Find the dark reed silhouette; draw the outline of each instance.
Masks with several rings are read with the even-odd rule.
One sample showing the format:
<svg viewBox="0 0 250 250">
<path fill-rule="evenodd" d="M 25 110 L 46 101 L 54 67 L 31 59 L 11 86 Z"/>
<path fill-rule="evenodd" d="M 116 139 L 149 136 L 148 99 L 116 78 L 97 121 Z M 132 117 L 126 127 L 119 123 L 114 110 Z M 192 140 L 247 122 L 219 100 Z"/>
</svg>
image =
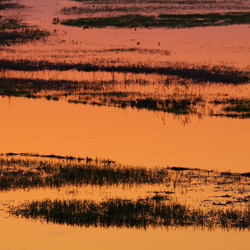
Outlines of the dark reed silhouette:
<svg viewBox="0 0 250 250">
<path fill-rule="evenodd" d="M 230 209 L 211 209 L 205 210 L 188 208 L 187 206 L 172 202 L 162 202 L 158 199 L 150 198 L 145 199 L 132 200 L 112 199 L 100 202 L 96 202 L 89 200 L 48 200 L 27 202 L 15 207 L 11 207 L 9 213 L 15 216 L 19 216 L 29 219 L 41 220 L 50 223 L 63 224 L 75 226 L 95 227 L 142 228 L 154 227 L 189 226 L 213 229 L 218 228 L 233 229 L 231 228 L 250 229 L 250 213 L 249 209 L 244 210 Z"/>
<path fill-rule="evenodd" d="M 173 75 L 188 79 L 192 79 L 198 82 L 209 82 L 224 83 L 241 84 L 249 82 L 249 73 L 245 72 L 238 71 L 232 68 L 226 68 L 222 69 L 214 67 L 215 68 L 209 68 L 204 66 L 195 68 L 185 68 L 174 66 L 168 65 L 165 67 L 157 67 L 139 66 L 141 67 L 130 65 L 132 66 L 111 66 L 88 64 L 79 64 L 53 63 L 45 61 L 35 62 L 27 60 L 7 61 L 9 60 L 0 60 L 0 68 L 4 69 L 15 70 L 27 71 L 50 70 L 57 70 L 62 71 L 76 69 L 74 70 L 90 72 L 97 71 L 115 72 L 126 73 L 133 73 L 137 74 L 141 73 L 150 74 L 169 75 Z"/>
<path fill-rule="evenodd" d="M 151 15 L 131 14 L 115 16 L 101 17 L 91 17 L 65 20 L 60 23 L 64 25 L 83 27 L 87 28 L 91 27 L 100 28 L 110 27 L 123 28 L 139 28 L 137 27 L 146 28 L 154 27 L 181 28 L 203 27 L 208 26 L 223 26 L 237 24 L 250 24 L 250 14 L 247 12 L 228 12 L 226 13 L 217 13 L 195 14 L 161 14 L 157 16 Z"/>
</svg>

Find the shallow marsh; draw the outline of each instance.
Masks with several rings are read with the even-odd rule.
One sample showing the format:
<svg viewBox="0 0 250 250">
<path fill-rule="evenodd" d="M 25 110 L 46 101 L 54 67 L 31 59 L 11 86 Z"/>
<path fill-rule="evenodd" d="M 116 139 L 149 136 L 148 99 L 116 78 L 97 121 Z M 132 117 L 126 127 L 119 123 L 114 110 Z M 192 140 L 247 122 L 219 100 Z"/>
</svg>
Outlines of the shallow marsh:
<svg viewBox="0 0 250 250">
<path fill-rule="evenodd" d="M 0 220 L 1 248 L 6 249 L 95 249 L 163 249 L 167 246 L 174 249 L 249 249 L 249 243 L 249 126 L 249 78 L 249 41 L 246 36 L 249 32 L 249 1 L 219 1 L 201 0 L 193 1 L 109 0 L 99 1 L 83 0 L 66 2 L 61 0 L 14 1 L 0 0 L 0 120 Z"/>
</svg>

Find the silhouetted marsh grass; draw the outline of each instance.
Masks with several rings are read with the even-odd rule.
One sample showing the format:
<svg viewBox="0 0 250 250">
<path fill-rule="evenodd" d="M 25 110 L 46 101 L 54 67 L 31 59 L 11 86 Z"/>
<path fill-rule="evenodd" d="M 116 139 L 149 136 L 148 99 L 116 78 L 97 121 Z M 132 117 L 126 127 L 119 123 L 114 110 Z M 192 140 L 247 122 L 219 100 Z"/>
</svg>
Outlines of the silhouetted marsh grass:
<svg viewBox="0 0 250 250">
<path fill-rule="evenodd" d="M 140 228 L 156 227 L 185 226 L 189 226 L 207 228 L 221 228 L 230 229 L 234 228 L 245 229 L 250 229 L 250 213 L 249 209 L 244 210 L 230 209 L 213 209 L 209 210 L 193 209 L 187 206 L 172 202 L 163 202 L 151 198 L 147 199 L 129 200 L 116 199 L 112 199 L 98 203 L 90 200 L 53 200 L 35 201 L 24 203 L 16 207 L 11 207 L 9 213 L 15 216 L 44 221 L 59 224 L 65 224 L 75 226 L 95 227 Z"/>
<path fill-rule="evenodd" d="M 161 183 L 166 177 L 165 171 L 161 169 L 149 169 L 141 167 L 129 167 L 122 166 L 110 160 L 105 160 L 93 159 L 86 157 L 85 159 L 81 158 L 68 157 L 49 155 L 42 156 L 34 154 L 20 154 L 8 153 L 7 158 L 3 157 L 0 158 L 0 190 L 21 189 L 36 187 L 58 187 L 66 185 L 97 185 L 101 186 L 110 185 L 135 185 Z M 30 157 L 36 157 L 39 159 L 30 159 Z"/>
<path fill-rule="evenodd" d="M 86 163 L 93 160 L 92 158 L 87 158 L 89 157 L 84 158 L 80 157 L 68 156 L 57 155 L 53 154 L 45 155 L 30 153 L 14 153 L 10 152 L 5 154 L 7 157 L 10 156 L 21 156 L 28 157 L 43 158 L 47 158 L 61 160 L 69 160 L 69 161 L 73 160 L 82 161 L 86 161 Z M 106 162 L 106 160 L 102 160 L 102 162 Z M 116 163 L 114 162 L 112 161 L 112 163 Z"/>
<path fill-rule="evenodd" d="M 198 87 L 202 88 L 202 84 L 198 86 L 192 82 L 183 80 L 170 82 L 150 83 L 139 82 L 136 80 L 127 80 L 124 82 L 120 80 L 108 81 L 77 81 L 55 80 L 31 79 L 7 78 L 2 77 L 0 80 L 0 95 L 7 96 L 33 98 L 43 98 L 49 101 L 65 100 L 69 103 L 78 104 L 84 104 L 100 106 L 108 106 L 112 107 L 142 109 L 153 111 L 171 113 L 178 116 L 189 115 L 197 116 L 201 118 L 206 115 L 213 116 L 219 116 L 241 118 L 249 118 L 249 99 L 241 97 L 233 98 L 231 94 L 226 94 L 217 99 L 219 95 L 214 94 L 213 96 L 198 91 Z M 147 91 L 141 90 L 141 85 L 145 90 L 147 86 Z M 221 85 L 222 88 L 227 85 Z M 196 88 L 195 92 L 192 88 Z"/>
<path fill-rule="evenodd" d="M 242 173 L 220 172 L 209 170 L 194 169 L 179 167 L 153 168 L 126 166 L 117 163 L 111 160 L 106 160 L 68 156 L 53 155 L 43 155 L 28 153 L 8 153 L 0 155 L 0 190 L 7 190 L 21 188 L 44 187 L 54 187 L 68 185 L 97 185 L 101 186 L 106 185 L 135 185 L 164 183 L 169 187 L 176 188 L 190 187 L 195 186 L 208 185 L 224 187 L 234 190 L 249 183 L 248 173 Z"/>
<path fill-rule="evenodd" d="M 113 106 L 123 108 L 131 107 L 133 108 L 167 112 L 177 114 L 197 114 L 196 106 L 203 102 L 202 98 L 197 96 L 178 97 L 158 98 L 157 96 L 152 97 L 138 93 L 130 92 L 112 91 L 112 86 L 110 90 L 106 91 L 102 90 L 112 83 L 100 83 L 90 84 L 89 82 L 57 81 L 36 80 L 22 79 L 6 79 L 2 78 L 0 81 L 0 95 L 5 96 L 23 97 L 32 98 L 45 98 L 48 100 L 52 100 L 56 101 L 62 98 L 68 98 L 68 103 L 81 104 L 87 104 L 103 106 Z"/>
<path fill-rule="evenodd" d="M 24 26 L 19 20 L 13 19 L 4 19 L 1 15 L 0 17 L 0 31 L 10 30 L 14 30 L 24 27 Z"/>
<path fill-rule="evenodd" d="M 221 112 L 213 114 L 211 115 L 215 116 L 218 116 L 236 118 L 242 118 L 242 119 L 246 118 L 250 118 L 250 100 L 248 99 L 239 99 L 233 98 L 231 99 L 218 101 L 214 101 L 218 104 L 223 104 L 224 106 L 224 108 L 222 108 Z"/>
<path fill-rule="evenodd" d="M 81 104 L 89 104 L 101 106 L 105 105 L 118 107 L 123 108 L 131 107 L 131 108 L 151 110 L 154 111 L 161 111 L 176 114 L 176 115 L 181 114 L 197 114 L 196 105 L 204 100 L 200 97 L 180 98 L 178 99 L 173 97 L 168 99 L 160 99 L 147 97 L 141 98 L 133 98 L 133 95 L 130 96 L 129 93 L 123 93 L 117 92 L 116 94 L 108 92 L 108 93 L 91 94 L 85 93 L 87 94 L 82 94 L 80 99 L 69 99 L 68 102 L 76 104 L 80 103 Z M 98 95 L 99 99 L 92 100 L 89 96 L 95 96 Z"/>
<path fill-rule="evenodd" d="M 0 95 L 7 96 L 12 96 L 17 97 L 21 96 L 23 97 L 27 97 L 31 96 L 31 92 L 25 90 L 7 89 L 0 89 Z"/>
<path fill-rule="evenodd" d="M 123 6 L 114 7 L 105 5 L 106 6 L 100 6 L 99 8 L 95 8 L 87 6 L 83 8 L 84 7 L 75 7 L 77 6 L 70 7 L 66 7 L 62 8 L 60 12 L 65 15 L 75 15 L 86 14 L 102 13 L 113 13 L 118 12 L 127 13 L 132 11 L 133 12 L 137 12 L 141 10 L 140 8 L 133 6 L 129 7 Z"/>
<path fill-rule="evenodd" d="M 18 3 L 14 3 L 6 0 L 1 0 L 0 3 L 0 10 L 15 9 L 21 9 L 25 8 L 25 6 Z"/>
<path fill-rule="evenodd" d="M 53 63 L 45 61 L 36 62 L 25 60 L 10 61 L 6 60 L 0 60 L 0 67 L 3 69 L 25 71 L 55 70 L 62 71 L 71 70 L 75 70 L 89 72 L 101 71 L 115 73 L 113 72 L 124 73 L 145 74 L 149 74 L 168 75 L 177 76 L 186 79 L 191 79 L 195 82 L 207 82 L 238 84 L 248 83 L 250 79 L 249 76 L 249 72 L 243 72 L 232 68 L 220 67 L 216 67 L 210 68 L 206 66 L 196 67 L 182 67 L 174 65 L 167 65 L 164 67 L 159 67 L 137 66 L 133 65 L 129 66 L 112 66 L 104 65 L 84 64 L 78 63 L 80 64 Z"/>
<path fill-rule="evenodd" d="M 250 24 L 250 13 L 246 12 L 236 12 L 234 13 L 222 13 L 194 14 L 161 14 L 157 16 L 153 16 L 136 14 L 132 14 L 116 16 L 102 17 L 83 18 L 77 19 L 73 19 L 62 21 L 61 24 L 71 26 L 75 26 L 89 28 L 87 27 L 103 28 L 107 27 L 126 28 L 134 28 L 141 27 L 145 28 L 154 27 L 181 28 L 201 27 L 208 26 L 222 26 L 236 24 Z"/>
<path fill-rule="evenodd" d="M 38 40 L 47 37 L 49 34 L 49 32 L 42 30 L 39 29 L 34 27 L 28 26 L 22 22 L 18 20 L 14 19 L 5 19 L 0 16 L 0 46 L 2 45 L 6 45 L 8 46 L 12 44 L 19 43 L 24 43 L 26 42 Z"/>
<path fill-rule="evenodd" d="M 249 201 L 250 183 L 249 173 L 236 173 L 178 167 L 155 168 L 151 168 L 131 166 L 125 166 L 108 159 L 106 160 L 68 156 L 53 155 L 43 155 L 27 153 L 9 153 L 0 155 L 0 191 L 7 194 L 10 191 L 22 192 L 27 190 L 38 193 L 41 188 L 50 195 L 57 190 L 75 189 L 77 196 L 82 199 L 83 190 L 102 190 L 104 193 L 110 190 L 110 198 L 125 197 L 121 193 L 121 189 L 125 191 L 128 199 L 132 197 L 143 199 L 145 198 L 157 202 L 176 202 L 194 207 L 194 208 L 213 209 L 221 208 L 226 209 L 244 209 L 248 208 Z M 98 196 L 90 199 L 96 199 L 103 198 Z M 72 197 L 68 192 L 66 196 Z M 32 199 L 36 199 L 35 195 Z"/>
</svg>

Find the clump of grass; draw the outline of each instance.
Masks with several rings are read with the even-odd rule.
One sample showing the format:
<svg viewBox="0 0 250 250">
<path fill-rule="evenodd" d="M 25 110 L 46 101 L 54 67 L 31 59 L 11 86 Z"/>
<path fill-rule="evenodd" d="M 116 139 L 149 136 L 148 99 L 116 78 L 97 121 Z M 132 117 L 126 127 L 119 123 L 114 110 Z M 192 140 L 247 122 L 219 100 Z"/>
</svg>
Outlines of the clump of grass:
<svg viewBox="0 0 250 250">
<path fill-rule="evenodd" d="M 155 110 L 159 110 L 171 113 L 178 114 L 187 114 L 194 113 L 194 109 L 193 108 L 196 104 L 197 103 L 196 99 L 192 100 L 193 99 L 185 99 L 177 100 L 173 98 L 172 99 L 160 100 L 156 100 L 149 98 L 145 98 L 147 99 L 138 99 L 135 101 L 131 101 L 130 103 L 131 107 L 135 107 L 139 109 L 143 108 L 144 109 Z"/>
<path fill-rule="evenodd" d="M 24 27 L 24 26 L 19 20 L 13 19 L 9 18 L 11 19 L 2 19 L 4 18 L 0 16 L 0 31 L 10 30 L 14 30 Z"/>
<path fill-rule="evenodd" d="M 226 104 L 226 107 L 222 108 L 222 112 L 220 113 L 211 114 L 214 116 L 223 116 L 235 118 L 250 118 L 250 100 L 248 99 L 228 99 L 230 100 L 226 100 L 216 101 L 216 104 L 222 104 L 225 106 Z"/>
<path fill-rule="evenodd" d="M 160 99 L 147 97 L 141 98 L 134 98 L 133 93 L 111 92 L 103 93 L 82 93 L 81 98 L 77 99 L 69 99 L 67 102 L 77 104 L 87 104 L 103 106 L 104 105 L 113 106 L 117 107 L 124 108 L 130 107 L 140 109 L 145 109 L 155 111 L 161 111 L 176 114 L 176 115 L 183 114 L 196 114 L 197 112 L 195 106 L 199 103 L 204 101 L 201 98 L 195 97 L 175 99 L 176 98 Z M 98 99 L 93 100 L 92 96 L 98 96 Z"/>
<path fill-rule="evenodd" d="M 141 27 L 145 28 L 154 27 L 182 28 L 187 28 L 205 26 L 219 26 L 237 24 L 250 24 L 250 13 L 246 12 L 236 12 L 234 13 L 224 13 L 192 14 L 161 14 L 157 16 L 142 15 L 136 14 L 132 14 L 116 16 L 101 17 L 97 17 L 74 19 L 66 20 L 61 22 L 61 24 L 71 26 L 83 27 L 87 28 L 88 27 L 103 28 L 107 27 L 126 28 L 134 28 Z"/>
<path fill-rule="evenodd" d="M 21 9 L 25 8 L 25 6 L 18 3 L 14 3 L 7 0 L 1 0 L 0 3 L 0 10 L 15 9 Z"/>
<path fill-rule="evenodd" d="M 229 107 L 231 106 L 225 108 L 225 111 L 228 112 L 246 113 L 249 113 L 250 111 L 250 103 L 243 104 L 243 103 L 241 104 L 237 104 L 233 106 Z"/>
<path fill-rule="evenodd" d="M 31 92 L 25 90 L 9 89 L 3 88 L 5 89 L 0 89 L 0 95 L 7 96 L 13 96 L 17 97 L 21 96 L 28 97 L 32 95 Z"/>
<path fill-rule="evenodd" d="M 49 34 L 49 32 L 38 29 L 39 28 L 30 27 L 26 25 L 22 22 L 18 20 L 14 19 L 4 19 L 0 17 L 0 45 L 6 45 L 8 46 L 12 44 L 19 43 L 26 43 L 26 42 L 38 40 L 47 37 Z"/>
<path fill-rule="evenodd" d="M 162 200 L 150 199 L 139 199 L 135 201 L 131 200 L 113 199 L 97 203 L 97 202 L 86 200 L 54 200 L 34 201 L 25 203 L 10 209 L 9 213 L 15 216 L 20 216 L 29 219 L 37 219 L 58 224 L 65 224 L 74 226 L 97 227 L 140 228 L 157 227 L 184 226 L 207 227 L 211 229 L 216 227 L 230 229 L 235 228 L 246 229 L 250 228 L 250 210 L 239 210 L 233 209 L 229 210 L 215 209 L 206 211 L 199 209 L 192 209 L 184 205 L 172 202 L 166 203 L 160 201 Z"/>
<path fill-rule="evenodd" d="M 49 34 L 48 32 L 37 29 L 31 28 L 22 28 L 21 30 L 9 31 L 1 32 L 0 30 L 0 45 L 6 45 L 10 46 L 11 44 L 20 43 L 24 43 L 42 39 L 48 36 Z"/>
</svg>

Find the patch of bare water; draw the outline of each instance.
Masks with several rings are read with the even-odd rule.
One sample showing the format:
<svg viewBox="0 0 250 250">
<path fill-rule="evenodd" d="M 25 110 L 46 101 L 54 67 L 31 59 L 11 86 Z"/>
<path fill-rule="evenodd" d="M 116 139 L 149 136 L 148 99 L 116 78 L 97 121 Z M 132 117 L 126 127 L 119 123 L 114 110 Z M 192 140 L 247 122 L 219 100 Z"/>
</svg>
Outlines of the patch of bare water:
<svg viewBox="0 0 250 250">
<path fill-rule="evenodd" d="M 94 106 L 69 104 L 64 101 L 47 101 L 42 99 L 6 98 L 0 99 L 2 122 L 0 126 L 1 136 L 0 152 L 37 152 L 43 154 L 55 154 L 110 158 L 122 163 L 133 165 L 160 166 L 173 165 L 209 169 L 217 169 L 222 171 L 247 172 L 249 168 L 249 127 L 250 119 L 240 120 L 228 118 L 206 117 L 201 120 L 197 117 L 183 116 L 177 117 L 171 114 L 158 113 L 142 110 L 126 109 L 126 110 L 108 107 L 98 107 Z M 191 118 L 191 123 L 187 126 L 183 126 L 182 122 Z"/>
</svg>

